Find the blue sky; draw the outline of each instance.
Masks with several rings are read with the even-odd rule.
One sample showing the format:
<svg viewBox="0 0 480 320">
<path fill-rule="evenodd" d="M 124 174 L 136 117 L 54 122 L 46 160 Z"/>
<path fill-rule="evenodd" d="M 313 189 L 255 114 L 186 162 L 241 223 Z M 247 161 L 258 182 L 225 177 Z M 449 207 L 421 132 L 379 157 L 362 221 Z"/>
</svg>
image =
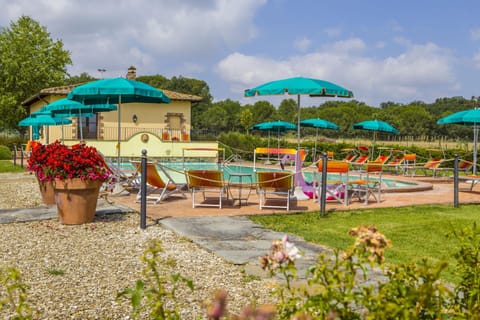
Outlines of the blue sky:
<svg viewBox="0 0 480 320">
<path fill-rule="evenodd" d="M 348 0 L 338 1 L 306 0 L 42 0 L 0 0 L 0 26 L 6 26 L 23 14 L 30 16 L 47 28 L 53 38 L 62 40 L 66 49 L 71 51 L 73 63 L 68 72 L 75 75 L 85 72 L 100 78 L 98 68 L 106 69 L 104 77 L 124 76 L 128 67 L 134 64 L 139 75 L 185 76 L 205 80 L 215 100 L 233 99 L 244 103 L 253 103 L 260 98 L 243 98 L 243 91 L 268 81 L 296 76 L 312 77 L 333 82 L 353 91 L 357 100 L 376 106 L 385 101 L 407 103 L 416 100 L 431 102 L 440 97 L 463 96 L 467 98 L 480 95 L 479 75 L 480 71 L 480 1 L 412 0 L 395 1 L 381 0 Z M 317 105 L 323 102 L 324 98 L 302 99 L 302 105 Z"/>
</svg>

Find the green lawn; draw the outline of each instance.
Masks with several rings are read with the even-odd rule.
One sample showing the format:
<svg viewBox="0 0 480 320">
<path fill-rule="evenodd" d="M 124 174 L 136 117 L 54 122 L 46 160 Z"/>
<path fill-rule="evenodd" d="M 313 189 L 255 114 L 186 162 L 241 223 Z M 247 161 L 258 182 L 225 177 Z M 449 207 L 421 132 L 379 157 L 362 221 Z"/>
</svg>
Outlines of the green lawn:
<svg viewBox="0 0 480 320">
<path fill-rule="evenodd" d="M 378 209 L 372 210 L 359 210 L 329 213 L 326 217 L 321 218 L 319 213 L 309 213 L 252 217 L 252 220 L 271 229 L 300 236 L 308 241 L 328 246 L 334 248 L 343 249 L 352 244 L 354 239 L 346 233 L 352 228 L 361 225 L 375 225 L 379 231 L 392 241 L 392 246 L 386 253 L 386 262 L 397 264 L 428 257 L 433 261 L 445 260 L 449 263 L 449 267 L 444 276 L 447 280 L 456 282 L 453 274 L 455 262 L 453 254 L 458 249 L 458 241 L 453 237 L 447 237 L 454 230 L 459 230 L 466 227 L 471 227 L 475 221 L 480 223 L 480 205 L 464 205 L 457 209 L 450 206 L 422 206 Z"/>
<path fill-rule="evenodd" d="M 24 161 L 24 167 L 22 168 L 19 164 L 19 162 L 18 161 L 16 166 L 9 160 L 0 160 L 0 173 L 15 172 L 24 172 L 26 171 L 25 167 L 26 165 L 26 161 Z"/>
</svg>

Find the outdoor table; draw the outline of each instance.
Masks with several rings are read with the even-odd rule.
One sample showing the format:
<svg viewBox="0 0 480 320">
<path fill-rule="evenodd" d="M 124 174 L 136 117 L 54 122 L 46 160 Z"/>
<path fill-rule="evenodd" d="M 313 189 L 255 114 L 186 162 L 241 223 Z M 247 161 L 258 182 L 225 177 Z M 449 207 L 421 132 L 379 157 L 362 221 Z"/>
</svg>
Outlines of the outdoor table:
<svg viewBox="0 0 480 320">
<path fill-rule="evenodd" d="M 229 183 L 228 181 L 229 189 L 228 187 L 232 200 L 237 200 L 240 208 L 243 200 L 248 205 L 248 199 L 250 195 L 253 181 L 252 180 L 252 173 L 231 173 L 229 177 Z M 237 193 L 235 195 L 232 191 L 232 187 L 237 189 Z M 248 192 L 242 192 L 244 188 L 248 188 Z M 245 184 L 243 179 L 249 180 Z"/>
</svg>

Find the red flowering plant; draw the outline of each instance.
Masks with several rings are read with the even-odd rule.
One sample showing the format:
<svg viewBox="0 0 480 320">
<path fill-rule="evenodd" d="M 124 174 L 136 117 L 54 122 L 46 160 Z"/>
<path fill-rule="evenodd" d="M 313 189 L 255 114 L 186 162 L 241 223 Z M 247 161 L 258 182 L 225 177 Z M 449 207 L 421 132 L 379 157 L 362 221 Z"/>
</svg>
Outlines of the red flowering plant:
<svg viewBox="0 0 480 320">
<path fill-rule="evenodd" d="M 30 157 L 27 163 L 27 170 L 34 172 L 40 181 L 65 180 L 75 178 L 79 178 L 83 180 L 91 180 L 106 181 L 111 179 L 113 173 L 106 164 L 103 158 L 94 147 L 88 146 L 84 143 L 79 143 L 69 147 L 61 143 L 58 140 L 53 143 L 45 145 L 38 143 L 33 146 Z"/>
</svg>

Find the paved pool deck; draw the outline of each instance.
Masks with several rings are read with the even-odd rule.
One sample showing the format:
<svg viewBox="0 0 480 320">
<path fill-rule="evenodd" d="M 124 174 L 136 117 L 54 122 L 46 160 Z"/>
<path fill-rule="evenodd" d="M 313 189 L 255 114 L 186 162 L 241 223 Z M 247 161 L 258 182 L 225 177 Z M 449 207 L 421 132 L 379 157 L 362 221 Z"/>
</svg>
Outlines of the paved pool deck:
<svg viewBox="0 0 480 320">
<path fill-rule="evenodd" d="M 376 208 L 395 207 L 418 205 L 438 204 L 453 205 L 454 201 L 453 180 L 449 178 L 408 177 L 393 175 L 388 178 L 418 182 L 418 187 L 414 187 L 408 192 L 401 190 L 382 193 L 380 203 L 371 198 L 368 205 L 355 199 L 347 206 L 334 201 L 327 201 L 326 212 L 345 210 L 370 209 Z M 252 189 L 247 201 L 243 201 L 240 207 L 238 201 L 226 200 L 222 209 L 214 207 L 200 207 L 192 208 L 192 201 L 190 193 L 186 192 L 186 199 L 177 193 L 157 204 L 147 203 L 147 216 L 155 220 L 167 218 L 217 216 L 229 216 L 286 213 L 285 209 L 260 209 L 258 196 L 256 190 Z M 460 204 L 480 203 L 480 187 L 476 187 L 470 192 L 470 185 L 462 181 L 459 185 L 459 200 Z M 310 199 L 302 201 L 292 200 L 289 215 L 301 212 L 313 212 L 321 210 L 319 203 Z M 136 192 L 128 195 L 110 196 L 108 200 L 131 208 L 135 211 L 140 212 L 140 203 L 135 201 Z"/>
</svg>

